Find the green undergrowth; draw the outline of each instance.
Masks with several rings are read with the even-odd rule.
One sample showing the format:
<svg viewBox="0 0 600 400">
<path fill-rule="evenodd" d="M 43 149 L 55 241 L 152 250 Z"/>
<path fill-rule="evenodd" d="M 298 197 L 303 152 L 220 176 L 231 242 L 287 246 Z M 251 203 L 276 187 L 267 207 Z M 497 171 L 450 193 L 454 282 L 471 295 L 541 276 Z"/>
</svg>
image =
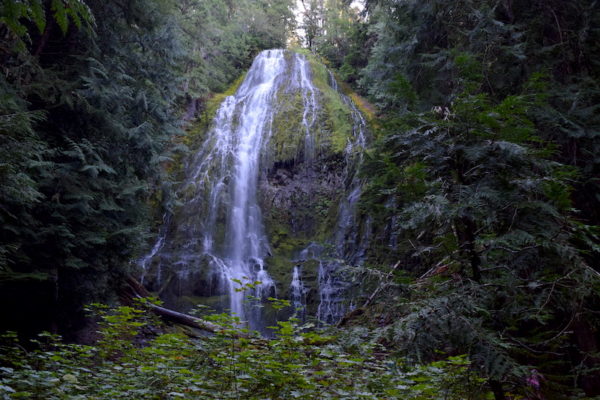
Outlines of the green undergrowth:
<svg viewBox="0 0 600 400">
<path fill-rule="evenodd" d="M 96 306 L 99 340 L 93 345 L 64 344 L 57 336 L 46 333 L 30 344 L 27 350 L 19 344 L 15 333 L 4 334 L 0 350 L 0 397 L 4 399 L 326 399 L 487 399 L 492 397 L 483 387 L 484 381 L 477 377 L 464 356 L 451 357 L 425 365 L 410 366 L 401 359 L 390 356 L 379 346 L 366 343 L 358 337 L 339 339 L 300 325 L 294 320 L 277 323 L 275 339 L 263 339 L 237 327 L 240 321 L 227 315 L 214 315 L 207 317 L 221 329 L 215 334 L 193 338 L 180 333 L 169 333 L 154 320 L 145 308 L 121 307 L 110 309 Z M 286 307 L 285 301 L 275 301 L 275 306 Z"/>
</svg>

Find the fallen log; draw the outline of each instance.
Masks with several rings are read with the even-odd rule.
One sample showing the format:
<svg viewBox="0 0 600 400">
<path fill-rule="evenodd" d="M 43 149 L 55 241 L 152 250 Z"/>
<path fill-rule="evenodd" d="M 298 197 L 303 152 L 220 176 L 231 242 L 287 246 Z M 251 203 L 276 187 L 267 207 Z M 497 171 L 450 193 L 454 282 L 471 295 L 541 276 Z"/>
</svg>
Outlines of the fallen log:
<svg viewBox="0 0 600 400">
<path fill-rule="evenodd" d="M 146 305 L 155 314 L 170 322 L 213 333 L 223 332 L 227 329 L 223 327 L 206 320 L 182 313 L 148 302 Z M 151 295 L 142 284 L 132 277 L 126 278 L 126 285 L 122 288 L 121 295 L 121 301 L 126 304 L 132 304 L 135 299 L 151 298 Z M 234 337 L 248 337 L 249 334 L 239 331 L 231 331 L 227 332 Z"/>
<path fill-rule="evenodd" d="M 214 333 L 219 332 L 224 330 L 224 328 L 205 320 L 182 313 L 159 306 L 152 304 L 148 304 L 151 311 L 168 321 L 198 329 L 208 331 Z"/>
</svg>

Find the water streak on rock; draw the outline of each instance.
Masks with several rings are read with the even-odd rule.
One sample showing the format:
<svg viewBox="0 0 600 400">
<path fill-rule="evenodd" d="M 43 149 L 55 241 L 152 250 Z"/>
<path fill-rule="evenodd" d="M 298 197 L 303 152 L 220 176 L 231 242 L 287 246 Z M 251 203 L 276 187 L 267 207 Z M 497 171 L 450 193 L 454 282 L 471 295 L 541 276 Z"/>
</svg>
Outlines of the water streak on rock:
<svg viewBox="0 0 600 400">
<path fill-rule="evenodd" d="M 309 62 L 305 56 L 284 50 L 268 50 L 259 54 L 236 93 L 224 99 L 197 152 L 185 161 L 183 181 L 177 192 L 180 204 L 164 224 L 152 249 L 140 262 L 147 285 L 175 308 L 191 307 L 198 298 L 211 299 L 211 305 L 229 309 L 252 328 L 265 333 L 265 319 L 260 307 L 252 307 L 247 296 L 262 299 L 277 295 L 276 285 L 288 295 L 301 320 L 307 316 L 307 297 L 311 297 L 318 319 L 326 323 L 336 322 L 347 309 L 345 298 L 347 283 L 336 274 L 344 264 L 360 264 L 364 255 L 363 236 L 355 227 L 359 225 L 357 209 L 362 184 L 356 173 L 366 142 L 366 122 L 350 98 L 341 93 L 332 73 L 329 84 L 345 103 L 352 127 L 344 152 L 334 155 L 340 158 L 342 171 L 331 175 L 344 192 L 339 198 L 337 222 L 326 245 L 313 244 L 303 251 L 285 282 L 274 282 L 266 262 L 271 252 L 259 204 L 268 205 L 258 193 L 259 183 L 265 181 L 272 164 L 271 146 L 278 142 L 271 138 L 286 132 L 274 131 L 279 111 L 278 98 L 297 99 L 301 107 L 296 125 L 282 128 L 304 135 L 303 140 L 297 136 L 299 147 L 294 160 L 302 165 L 302 175 L 310 181 L 324 175 L 320 149 L 316 146 L 330 127 L 321 122 L 327 117 L 326 104 L 319 104 L 325 96 L 315 85 Z M 307 279 L 315 283 L 309 286 L 303 279 L 303 260 L 313 260 L 319 271 L 306 269 Z M 320 192 L 310 192 L 311 183 L 307 182 L 309 197 Z"/>
</svg>

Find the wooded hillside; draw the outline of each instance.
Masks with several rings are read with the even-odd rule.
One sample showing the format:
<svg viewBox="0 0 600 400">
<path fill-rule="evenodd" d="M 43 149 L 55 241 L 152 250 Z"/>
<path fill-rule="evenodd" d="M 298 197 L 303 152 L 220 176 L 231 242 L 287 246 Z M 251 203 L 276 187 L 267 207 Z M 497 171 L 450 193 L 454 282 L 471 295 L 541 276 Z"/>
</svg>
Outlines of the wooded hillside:
<svg viewBox="0 0 600 400">
<path fill-rule="evenodd" d="M 94 381 L 88 391 L 98 398 L 306 398 L 408 398 L 568 399 L 600 396 L 600 4 L 598 0 L 365 0 L 362 8 L 347 0 L 304 0 L 298 3 L 288 0 L 0 0 L 0 331 L 18 331 L 21 343 L 10 333 L 2 346 L 0 390 L 27 398 L 87 398 L 74 375 Z M 322 112 L 324 142 L 334 149 L 319 173 L 360 194 L 352 231 L 361 233 L 360 261 L 339 260 L 348 314 L 324 333 L 295 320 L 278 322 L 275 340 L 240 338 L 236 317 L 211 316 L 223 329 L 205 342 L 176 334 L 129 307 L 99 312 L 100 340 L 95 348 L 50 341 L 54 358 L 23 342 L 43 330 L 59 333 L 70 342 L 88 338 L 84 306 L 95 301 L 116 305 L 127 279 L 140 273 L 137 261 L 151 250 L 159 225 L 181 205 L 178 173 L 204 136 L 221 101 L 234 90 L 260 50 L 288 47 L 307 55 L 320 97 L 332 103 Z M 299 262 L 292 244 L 296 233 L 275 223 L 280 214 L 291 221 L 304 209 L 293 200 L 294 208 L 287 213 L 274 206 L 267 212 L 273 264 L 295 267 Z M 350 110 L 366 117 L 370 139 L 350 175 L 342 165 L 347 141 L 338 131 L 352 132 Z M 338 227 L 332 198 L 350 198 L 342 191 L 308 207 L 315 237 Z M 275 160 L 281 188 L 288 188 L 303 140 L 278 141 L 283 157 Z M 309 112 L 294 110 L 269 125 L 281 130 Z M 155 374 L 164 359 L 170 383 L 158 385 Z M 111 372 L 114 365 L 130 370 L 130 383 L 119 386 L 125 374 Z M 37 369 L 51 375 L 41 383 L 29 377 Z M 290 105 L 308 107 L 302 97 L 288 97 Z M 110 391 L 94 380 L 100 376 L 112 381 Z M 276 382 L 271 390 L 254 394 L 266 382 Z M 368 371 L 359 379 L 351 364 Z M 339 248 L 356 244 L 342 236 Z M 285 369 L 292 380 L 272 372 Z M 153 365 L 143 372 L 130 366 Z M 76 364 L 63 361 L 78 353 Z M 334 245 L 322 238 L 324 249 Z"/>
</svg>

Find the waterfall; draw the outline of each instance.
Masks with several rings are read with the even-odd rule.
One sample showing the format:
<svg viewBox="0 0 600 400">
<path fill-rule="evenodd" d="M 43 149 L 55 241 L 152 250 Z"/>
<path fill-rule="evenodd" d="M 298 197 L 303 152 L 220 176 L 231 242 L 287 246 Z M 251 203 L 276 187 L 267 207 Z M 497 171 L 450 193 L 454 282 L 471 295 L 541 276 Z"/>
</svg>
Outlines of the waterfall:
<svg viewBox="0 0 600 400">
<path fill-rule="evenodd" d="M 361 182 L 356 173 L 366 141 L 366 122 L 350 99 L 338 90 L 334 77 L 330 74 L 329 85 L 347 107 L 347 116 L 352 125 L 345 151 L 336 153 L 340 169 L 336 174 L 341 176 L 330 181 L 340 189 L 332 200 L 339 201 L 336 224 L 327 243 L 309 245 L 296 261 L 289 257 L 290 271 L 283 273 L 279 270 L 277 277 L 288 282 L 276 282 L 268 264 L 272 251 L 264 224 L 260 203 L 265 207 L 263 192 L 259 193 L 260 184 L 268 180 L 268 170 L 273 166 L 271 140 L 283 129 L 294 134 L 289 139 L 299 147 L 293 162 L 298 164 L 298 172 L 306 184 L 323 173 L 321 151 L 316 138 L 331 128 L 321 122 L 327 118 L 322 86 L 316 87 L 310 64 L 306 56 L 284 50 L 266 50 L 257 56 L 242 83 L 234 95 L 225 98 L 216 112 L 210 128 L 205 132 L 199 149 L 185 161 L 182 182 L 177 192 L 179 204 L 164 222 L 157 240 L 148 254 L 139 261 L 144 283 L 159 294 L 168 306 L 185 311 L 204 299 L 220 311 L 227 309 L 251 328 L 266 333 L 265 314 L 256 303 L 269 297 L 276 297 L 278 288 L 287 294 L 300 319 L 307 318 L 307 298 L 319 309 L 311 308 L 319 320 L 328 323 L 336 322 L 346 310 L 344 299 L 346 284 L 335 274 L 344 263 L 359 263 L 361 259 L 360 234 L 356 232 L 357 216 L 356 206 L 360 197 Z M 281 123 L 278 101 L 283 97 L 288 103 L 298 107 L 295 123 L 274 130 L 273 126 Z M 303 260 L 311 260 L 318 265 L 318 270 L 303 267 Z M 310 202 L 311 189 L 306 187 Z M 296 168 L 289 164 L 286 168 Z"/>
<path fill-rule="evenodd" d="M 300 89 L 303 101 L 303 110 L 302 123 L 305 132 L 304 149 L 304 155 L 305 165 L 308 167 L 312 166 L 316 153 L 314 138 L 312 131 L 316 120 L 318 105 L 316 98 L 316 89 L 311 80 L 310 69 L 309 64 L 305 57 L 295 54 L 294 70 L 292 76 L 292 87 L 296 87 Z"/>
<path fill-rule="evenodd" d="M 142 258 L 139 263 L 142 268 L 142 274 L 140 278 L 140 283 L 144 285 L 144 281 L 146 273 L 149 268 L 149 264 L 151 261 L 162 248 L 164 244 L 164 236 L 160 235 L 157 240 L 150 253 Z M 159 268 L 159 275 L 160 273 L 160 266 Z"/>
<path fill-rule="evenodd" d="M 274 294 L 274 283 L 265 268 L 264 259 L 269 251 L 268 241 L 265 235 L 260 208 L 257 203 L 257 192 L 260 155 L 268 136 L 274 107 L 274 100 L 286 70 L 283 50 L 269 50 L 257 56 L 244 81 L 234 96 L 227 98 L 217 113 L 212 131 L 213 140 L 207 142 L 213 147 L 198 159 L 193 176 L 196 181 L 203 173 L 213 184 L 209 191 L 209 211 L 203 239 L 204 252 L 212 256 L 213 264 L 222 276 L 222 282 L 229 294 L 231 312 L 243 320 L 248 319 L 252 328 L 259 328 L 260 322 L 253 319 L 254 313 L 248 313 L 243 300 L 248 290 L 241 290 L 245 284 L 253 285 L 252 294 L 259 298 Z M 228 219 L 220 252 L 215 247 L 215 228 L 219 210 L 224 207 Z M 209 168 L 213 160 L 217 160 L 217 168 Z"/>
<path fill-rule="evenodd" d="M 306 289 L 302 281 L 301 274 L 301 268 L 299 265 L 295 265 L 293 269 L 293 274 L 291 283 L 290 287 L 291 291 L 291 295 L 292 305 L 299 320 L 304 321 L 306 314 Z"/>
<path fill-rule="evenodd" d="M 338 211 L 337 224 L 333 236 L 330 241 L 334 248 L 333 253 L 326 258 L 319 256 L 319 272 L 318 276 L 319 288 L 319 304 L 317 312 L 318 320 L 325 323 L 336 323 L 350 307 L 346 307 L 344 303 L 344 297 L 348 284 L 338 274 L 340 269 L 344 264 L 359 265 L 363 262 L 365 250 L 368 244 L 369 226 L 360 234 L 358 230 L 357 206 L 361 196 L 362 182 L 359 178 L 357 173 L 367 141 L 367 124 L 362 114 L 351 99 L 340 91 L 333 73 L 329 72 L 329 82 L 333 89 L 339 93 L 343 102 L 350 108 L 353 125 L 352 138 L 348 138 L 345 154 L 346 159 L 344 175 L 347 182 L 346 196 L 341 199 Z"/>
<path fill-rule="evenodd" d="M 282 50 L 269 50 L 260 53 L 255 59 L 244 80 L 234 95 L 226 98 L 218 109 L 212 125 L 200 149 L 187 163 L 185 181 L 180 190 L 187 198 L 168 237 L 161 235 L 153 249 L 139 264 L 146 271 L 151 259 L 168 259 L 163 263 L 172 266 L 182 285 L 194 285 L 195 278 L 211 288 L 213 294 L 228 294 L 230 312 L 250 324 L 250 328 L 262 330 L 260 314 L 248 308 L 246 297 L 264 298 L 276 295 L 275 284 L 268 271 L 264 261 L 270 251 L 257 198 L 258 181 L 261 169 L 261 159 L 271 135 L 271 124 L 276 108 L 277 92 L 286 84 L 301 92 L 304 104 L 302 123 L 305 129 L 305 158 L 314 158 L 314 141 L 311 128 L 315 122 L 317 106 L 316 88 L 312 85 L 309 64 L 304 56 Z M 292 63 L 290 75 L 289 55 Z"/>
<path fill-rule="evenodd" d="M 139 260 L 138 263 L 142 269 L 142 273 L 140 277 L 140 283 L 143 285 L 145 281 L 146 274 L 150 268 L 150 265 L 155 256 L 162 250 L 165 243 L 166 229 L 164 228 L 168 225 L 169 219 L 169 214 L 164 214 L 162 220 L 163 224 L 161 228 L 157 239 L 150 252 Z M 162 266 L 159 264 L 157 268 L 157 275 L 159 282 L 162 270 Z"/>
</svg>

